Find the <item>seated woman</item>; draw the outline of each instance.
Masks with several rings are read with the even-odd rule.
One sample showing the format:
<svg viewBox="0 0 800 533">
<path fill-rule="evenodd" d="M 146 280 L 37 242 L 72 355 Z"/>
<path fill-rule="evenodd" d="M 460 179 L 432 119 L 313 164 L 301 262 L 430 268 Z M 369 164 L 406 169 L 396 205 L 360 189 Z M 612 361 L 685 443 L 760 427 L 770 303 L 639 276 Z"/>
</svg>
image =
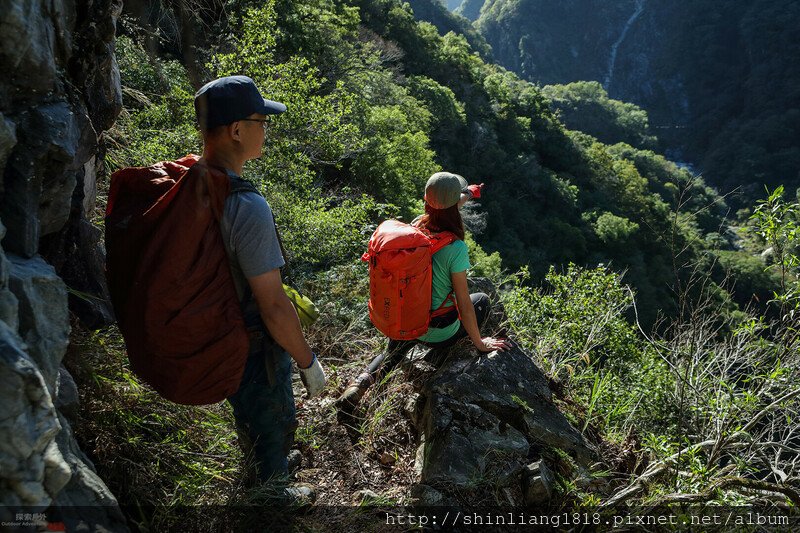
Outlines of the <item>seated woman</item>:
<svg viewBox="0 0 800 533">
<path fill-rule="evenodd" d="M 490 314 L 490 299 L 485 293 L 469 294 L 466 271 L 470 266 L 467 246 L 464 240 L 465 231 L 459 208 L 470 199 L 480 195 L 481 186 L 469 186 L 462 176 L 446 172 L 440 172 L 432 175 L 425 185 L 425 214 L 415 220 L 412 224 L 432 234 L 444 231 L 452 232 L 458 239 L 432 255 L 432 310 L 450 306 L 452 311 L 432 319 L 428 331 L 417 339 L 408 341 L 390 340 L 386 351 L 375 358 L 359 376 L 350 382 L 336 403 L 340 410 L 349 411 L 358 403 L 368 387 L 377 380 L 381 372 L 388 372 L 398 364 L 411 347 L 418 342 L 432 348 L 445 348 L 468 336 L 479 352 L 503 351 L 511 346 L 506 339 L 481 336 L 480 328 Z M 452 292 L 455 296 L 455 305 L 448 297 Z"/>
</svg>

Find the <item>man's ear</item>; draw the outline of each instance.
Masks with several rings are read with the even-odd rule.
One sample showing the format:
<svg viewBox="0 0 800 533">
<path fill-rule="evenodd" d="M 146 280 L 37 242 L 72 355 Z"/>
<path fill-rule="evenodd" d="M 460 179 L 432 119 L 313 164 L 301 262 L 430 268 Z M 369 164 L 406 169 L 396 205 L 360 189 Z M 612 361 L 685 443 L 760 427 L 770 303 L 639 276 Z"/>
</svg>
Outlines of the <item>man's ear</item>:
<svg viewBox="0 0 800 533">
<path fill-rule="evenodd" d="M 239 120 L 228 125 L 228 131 L 230 138 L 236 141 L 241 141 L 240 126 L 241 122 Z"/>
</svg>

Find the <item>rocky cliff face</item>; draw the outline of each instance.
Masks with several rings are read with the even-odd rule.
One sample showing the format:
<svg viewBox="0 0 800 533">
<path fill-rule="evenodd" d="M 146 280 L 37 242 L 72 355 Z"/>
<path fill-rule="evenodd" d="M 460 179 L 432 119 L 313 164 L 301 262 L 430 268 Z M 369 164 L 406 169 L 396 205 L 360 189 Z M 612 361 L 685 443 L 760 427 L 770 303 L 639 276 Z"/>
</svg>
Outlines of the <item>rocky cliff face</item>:
<svg viewBox="0 0 800 533">
<path fill-rule="evenodd" d="M 657 132 L 663 136 L 686 127 L 689 115 L 685 75 L 676 68 L 663 69 L 670 59 L 671 36 L 680 29 L 672 26 L 679 23 L 681 7 L 671 3 L 652 0 L 626 0 L 618 2 L 604 2 L 600 0 L 571 0 L 563 2 L 544 2 L 540 0 L 489 0 L 486 4 L 476 25 L 492 47 L 498 62 L 527 79 L 544 84 L 567 83 L 580 80 L 593 80 L 601 82 L 612 98 L 635 103 L 646 109 L 651 115 L 651 125 L 662 126 Z"/>
<path fill-rule="evenodd" d="M 597 0 L 569 0 L 555 3 L 542 0 L 487 0 L 475 24 L 491 46 L 497 61 L 527 79 L 544 84 L 559 84 L 588 79 L 602 83 L 612 98 L 637 104 L 649 113 L 651 126 L 669 155 L 690 161 L 705 173 L 707 180 L 726 189 L 742 186 L 762 195 L 763 183 L 797 185 L 800 156 L 793 139 L 800 135 L 800 99 L 796 90 L 800 74 L 793 61 L 800 49 L 796 31 L 800 20 L 800 6 L 787 0 L 728 1 L 724 9 L 710 0 L 691 2 L 672 2 L 665 0 L 622 0 L 614 3 Z"/>
<path fill-rule="evenodd" d="M 673 37 L 680 29 L 677 25 L 681 18 L 681 7 L 671 3 L 661 3 L 645 0 L 638 0 L 629 7 L 627 18 L 609 27 L 609 31 L 617 36 L 615 41 L 604 51 L 608 57 L 600 76 L 596 77 L 613 98 L 638 104 L 647 110 L 656 134 L 670 146 L 690 123 L 689 96 L 687 86 L 687 73 L 675 66 L 670 47 Z"/>
<path fill-rule="evenodd" d="M 67 416 L 75 407 L 77 396 L 74 383 L 61 364 L 70 336 L 70 310 L 93 325 L 112 320 L 107 305 L 72 298 L 71 294 L 103 295 L 99 231 L 86 220 L 94 208 L 97 174 L 103 158 L 98 152 L 98 136 L 112 125 L 121 108 L 121 93 L 114 53 L 115 24 L 121 9 L 121 0 L 7 0 L 0 9 L 0 69 L 6 74 L 0 84 L 0 237 L 0 410 L 0 498 L 2 521 L 36 527 L 27 514 L 52 513 L 58 507 L 64 513 L 57 518 L 69 525 L 95 530 L 97 523 L 116 531 L 126 529 L 116 501 L 74 441 Z"/>
<path fill-rule="evenodd" d="M 568 0 L 560 2 L 547 2 L 539 0 L 490 0 L 481 8 L 481 15 L 476 24 L 491 46 L 499 63 L 529 79 L 545 84 L 579 80 L 603 79 L 610 49 L 616 41 L 623 26 L 635 8 L 635 0 L 625 0 L 617 2 L 604 2 L 600 0 Z"/>
<path fill-rule="evenodd" d="M 663 67 L 669 56 L 669 35 L 676 30 L 667 21 L 681 19 L 674 11 L 681 9 L 668 2 L 654 8 L 655 0 L 626 0 L 618 2 L 604 2 L 600 0 L 571 0 L 563 2 L 543 2 L 539 0 L 496 0 L 487 2 L 476 25 L 492 47 L 498 62 L 529 80 L 545 84 L 567 83 L 580 80 L 593 80 L 601 82 L 612 98 L 635 103 L 648 111 L 661 137 L 685 128 L 688 120 L 688 103 L 684 75 L 674 69 L 665 72 Z"/>
</svg>

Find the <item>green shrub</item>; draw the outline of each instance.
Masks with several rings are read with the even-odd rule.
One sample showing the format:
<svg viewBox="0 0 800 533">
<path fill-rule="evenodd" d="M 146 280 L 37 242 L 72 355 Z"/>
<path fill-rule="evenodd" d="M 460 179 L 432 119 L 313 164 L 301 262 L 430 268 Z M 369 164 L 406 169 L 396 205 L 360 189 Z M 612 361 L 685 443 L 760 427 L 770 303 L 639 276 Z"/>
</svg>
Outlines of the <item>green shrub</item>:
<svg viewBox="0 0 800 533">
<path fill-rule="evenodd" d="M 609 244 L 623 244 L 632 235 L 638 230 L 639 226 L 624 217 L 620 217 L 608 212 L 603 212 L 597 219 L 594 224 L 595 232 L 602 242 Z"/>
<path fill-rule="evenodd" d="M 518 278 L 518 284 L 503 299 L 513 328 L 527 346 L 535 350 L 546 364 L 546 369 L 552 376 L 561 377 L 581 364 L 590 364 L 594 361 L 614 359 L 632 360 L 640 348 L 640 343 L 632 327 L 624 318 L 623 313 L 632 305 L 632 295 L 620 282 L 619 276 L 601 267 L 591 270 L 584 270 L 571 263 L 565 273 L 559 274 L 553 266 L 544 279 L 550 290 L 532 288 L 522 284 L 527 276 L 527 270 L 523 269 Z"/>
<path fill-rule="evenodd" d="M 487 253 L 483 249 L 474 239 L 471 233 L 467 232 L 465 236 L 465 241 L 468 247 L 469 254 L 469 258 L 471 265 L 470 273 L 475 276 L 486 277 L 496 282 L 501 279 L 502 271 L 502 259 L 499 252 Z"/>
<path fill-rule="evenodd" d="M 794 319 L 796 313 L 800 314 L 800 251 L 800 203 L 788 202 L 783 199 L 784 187 L 780 186 L 770 193 L 767 199 L 759 201 L 751 218 L 755 225 L 755 231 L 769 247 L 771 266 L 780 278 L 780 290 L 774 293 L 774 301 L 780 305 L 782 318 Z"/>
<path fill-rule="evenodd" d="M 140 45 L 125 37 L 120 37 L 116 44 L 125 106 L 113 129 L 108 133 L 107 144 L 106 166 L 111 171 L 128 166 L 147 166 L 159 161 L 173 160 L 190 153 L 200 153 L 202 148 L 196 125 L 193 103 L 193 92 L 184 68 L 177 62 L 149 58 Z"/>
<path fill-rule="evenodd" d="M 675 383 L 666 364 L 625 318 L 625 313 L 633 303 L 633 294 L 621 283 L 620 276 L 602 267 L 586 270 L 571 264 L 561 275 L 553 267 L 544 279 L 549 288 L 533 288 L 523 285 L 527 272 L 523 269 L 518 276 L 516 285 L 502 297 L 512 329 L 523 346 L 531 350 L 549 375 L 565 382 L 568 394 L 584 406 L 584 429 L 590 422 L 598 429 L 622 435 L 632 427 L 662 431 L 673 423 L 674 415 L 671 404 L 664 399 Z"/>
</svg>

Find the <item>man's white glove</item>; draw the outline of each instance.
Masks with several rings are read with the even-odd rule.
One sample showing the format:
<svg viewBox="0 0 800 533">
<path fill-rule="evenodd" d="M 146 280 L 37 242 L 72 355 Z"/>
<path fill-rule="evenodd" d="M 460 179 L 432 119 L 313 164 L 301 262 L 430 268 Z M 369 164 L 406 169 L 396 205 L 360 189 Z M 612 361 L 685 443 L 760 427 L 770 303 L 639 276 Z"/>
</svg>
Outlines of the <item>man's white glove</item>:
<svg viewBox="0 0 800 533">
<path fill-rule="evenodd" d="M 326 382 L 326 377 L 321 365 L 318 360 L 315 354 L 312 353 L 312 362 L 310 366 L 306 368 L 299 368 L 301 379 L 307 391 L 307 397 L 311 398 L 321 393 L 325 386 Z"/>
</svg>

